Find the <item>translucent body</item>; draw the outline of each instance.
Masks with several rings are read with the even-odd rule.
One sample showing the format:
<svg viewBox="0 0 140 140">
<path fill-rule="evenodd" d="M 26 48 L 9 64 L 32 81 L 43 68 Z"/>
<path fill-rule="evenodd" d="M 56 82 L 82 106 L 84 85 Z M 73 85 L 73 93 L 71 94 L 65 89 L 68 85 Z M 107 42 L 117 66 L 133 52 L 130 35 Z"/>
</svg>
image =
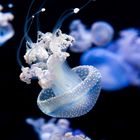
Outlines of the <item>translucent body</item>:
<svg viewBox="0 0 140 140">
<path fill-rule="evenodd" d="M 75 42 L 74 43 L 70 48 L 71 51 L 76 52 L 83 52 L 89 49 L 92 45 L 93 44 L 97 46 L 104 46 L 110 43 L 114 35 L 114 30 L 110 24 L 106 22 L 102 21 L 98 21 L 92 24 L 91 28 L 90 29 L 86 29 L 84 24 L 79 20 L 74 20 L 70 25 L 70 35 L 74 37 L 75 38 Z"/>
<path fill-rule="evenodd" d="M 99 46 L 104 46 L 108 44 L 112 39 L 114 35 L 114 30 L 110 24 L 106 22 L 102 21 L 98 21 L 94 23 L 93 22 L 91 29 L 92 42 L 96 45 Z"/>
<path fill-rule="evenodd" d="M 87 137 L 79 130 L 73 130 L 69 127 L 70 123 L 68 120 L 64 119 L 60 119 L 56 122 L 55 118 L 50 120 L 46 123 L 44 119 L 42 118 L 35 120 L 31 118 L 27 118 L 29 119 L 26 119 L 26 122 L 34 127 L 35 130 L 39 136 L 39 139 L 42 140 L 89 140 L 91 139 Z"/>
<path fill-rule="evenodd" d="M 104 48 L 93 48 L 84 53 L 81 57 L 81 64 L 86 65 L 92 65 L 97 67 L 100 71 L 102 75 L 102 85 L 103 89 L 108 90 L 116 90 L 129 86 L 129 85 L 140 86 L 140 42 L 139 31 L 135 29 L 131 28 L 132 29 L 127 29 L 120 32 L 120 38 L 113 42 L 111 44 Z"/>
<path fill-rule="evenodd" d="M 81 83 L 77 84 L 77 86 L 73 87 L 74 88 L 67 91 L 58 96 L 55 96 L 52 89 L 46 89 L 42 90 L 39 96 L 37 101 L 38 105 L 40 108 L 44 113 L 54 117 L 68 118 L 77 117 L 85 114 L 91 110 L 95 104 L 98 98 L 100 91 L 100 73 L 94 68 L 90 66 L 85 66 L 81 67 L 77 67 L 73 69 L 74 73 L 75 71 L 77 75 L 78 74 L 82 81 Z"/>
<path fill-rule="evenodd" d="M 124 62 L 115 54 L 114 54 L 110 52 L 105 49 L 101 48 L 93 48 L 89 50 L 82 55 L 80 61 L 82 65 L 93 65 L 98 68 L 102 75 L 102 88 L 106 90 L 117 90 L 122 88 L 123 87 L 127 87 L 129 84 L 129 82 L 125 68 Z"/>
<path fill-rule="evenodd" d="M 48 115 L 55 117 L 68 118 L 77 117 L 85 114 L 92 109 L 96 102 L 100 92 L 101 86 L 101 76 L 98 70 L 92 66 L 82 66 L 76 67 L 72 71 L 66 63 L 66 58 L 70 55 L 66 51 L 67 48 L 73 44 L 74 38 L 65 34 L 62 34 L 60 30 L 57 30 L 54 34 L 50 33 L 46 33 L 44 34 L 40 32 L 38 34 L 38 38 L 36 43 L 31 43 L 27 42 L 27 49 L 26 53 L 24 57 L 27 63 L 30 64 L 30 67 L 22 67 L 22 72 L 20 76 L 21 80 L 27 83 L 27 84 L 31 83 L 31 78 L 37 78 L 39 81 L 39 85 L 43 88 L 38 97 L 37 103 L 42 112 Z"/>
<path fill-rule="evenodd" d="M 4 13 L 1 11 L 3 9 L 1 5 L 0 10 L 0 46 L 1 46 L 8 40 L 13 37 L 14 34 L 14 30 L 12 26 L 9 22 L 10 21 L 12 21 L 14 17 L 13 14 L 8 12 Z"/>
</svg>

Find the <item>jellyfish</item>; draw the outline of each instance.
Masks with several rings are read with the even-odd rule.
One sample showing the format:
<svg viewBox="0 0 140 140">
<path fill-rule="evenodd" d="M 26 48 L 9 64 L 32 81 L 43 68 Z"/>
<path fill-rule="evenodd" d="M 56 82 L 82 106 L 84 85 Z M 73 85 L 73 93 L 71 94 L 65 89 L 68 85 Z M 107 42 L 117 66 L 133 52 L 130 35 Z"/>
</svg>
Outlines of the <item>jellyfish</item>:
<svg viewBox="0 0 140 140">
<path fill-rule="evenodd" d="M 108 23 L 104 21 L 98 21 L 94 23 L 93 23 L 91 27 L 91 31 L 92 41 L 95 45 L 100 46 L 104 46 L 111 42 L 111 41 L 113 38 L 114 34 L 114 30 L 112 26 Z"/>
<path fill-rule="evenodd" d="M 129 85 L 128 74 L 127 76 L 125 65 L 126 65 L 121 58 L 122 57 L 119 57 L 115 54 L 109 51 L 108 51 L 104 48 L 93 48 L 83 53 L 80 59 L 80 63 L 83 65 L 93 65 L 99 69 L 101 73 L 102 77 L 102 89 L 110 91 L 114 90 L 118 90 L 122 88 L 127 87 Z"/>
<path fill-rule="evenodd" d="M 53 140 L 57 139 L 62 140 L 92 140 L 89 137 L 85 136 L 85 135 L 82 131 L 78 129 L 76 130 L 72 130 L 70 127 L 70 122 L 66 119 L 59 119 L 57 120 L 53 118 L 49 120 L 46 123 L 44 118 L 35 119 L 31 118 L 27 118 L 26 121 L 30 126 L 31 124 L 38 135 L 40 140 Z M 43 124 L 42 122 L 43 119 Z"/>
<path fill-rule="evenodd" d="M 96 68 L 92 66 L 79 66 L 71 70 L 66 62 L 66 59 L 70 54 L 64 51 L 71 45 L 74 40 L 74 38 L 63 33 L 58 29 L 55 34 L 49 33 L 48 32 L 44 34 L 39 32 L 38 34 L 38 38 L 36 43 L 27 43 L 27 50 L 24 56 L 25 61 L 31 66 L 29 67 L 22 67 L 22 72 L 20 76 L 20 79 L 28 84 L 31 83 L 31 79 L 34 77 L 38 78 L 39 82 L 38 82 L 42 89 L 37 99 L 37 103 L 40 109 L 46 114 L 55 117 L 63 117 L 67 118 L 80 116 L 87 113 L 94 106 L 97 99 L 99 95 L 101 86 L 100 87 L 101 77 L 100 72 Z"/>
<path fill-rule="evenodd" d="M 38 83 L 42 89 L 37 99 L 37 104 L 41 111 L 46 114 L 53 117 L 62 118 L 69 118 L 78 117 L 87 113 L 93 108 L 99 96 L 101 88 L 101 75 L 99 71 L 93 66 L 88 65 L 82 66 L 78 66 L 72 69 L 67 65 L 66 59 L 71 55 L 66 51 L 73 43 L 75 39 L 71 36 L 63 33 L 60 29 L 64 20 L 70 15 L 77 12 L 81 9 L 77 8 L 71 10 L 65 15 L 61 16 L 53 30 L 53 32 L 48 32 L 44 33 L 39 30 L 37 36 L 37 41 L 33 42 L 27 35 L 26 48 L 26 52 L 24 56 L 25 62 L 30 66 L 24 67 L 19 59 L 19 53 L 21 48 L 20 46 L 17 55 L 18 61 L 21 66 L 22 73 L 20 75 L 20 79 L 30 85 L 31 79 L 38 78 Z"/>
<path fill-rule="evenodd" d="M 140 63 L 139 65 L 140 57 L 140 41 L 139 30 L 135 28 L 127 28 L 129 29 L 125 29 L 121 31 L 120 32 L 120 38 L 119 38 L 113 43 L 112 48 L 114 47 L 118 49 L 115 49 L 115 53 L 114 51 L 112 51 L 122 58 L 123 61 L 128 65 L 125 72 L 129 74 L 128 75 L 130 85 L 139 86 L 140 86 Z M 109 46 L 108 48 L 110 51 L 111 46 Z"/>
<path fill-rule="evenodd" d="M 11 24 L 12 23 L 9 23 L 10 20 L 11 22 L 14 18 L 13 14 L 9 12 L 3 13 L 2 10 L 3 8 L 1 4 L 0 7 L 0 46 L 1 46 L 8 40 L 13 37 L 14 33 L 14 30 Z"/>
<path fill-rule="evenodd" d="M 70 28 L 70 32 L 69 35 L 73 36 L 75 39 L 76 40 L 70 48 L 71 51 L 73 52 L 80 53 L 85 51 L 89 49 L 94 45 L 95 46 L 108 46 L 112 40 L 114 35 L 114 30 L 112 26 L 108 23 L 104 21 L 98 21 L 92 24 L 91 28 L 89 29 L 87 29 L 83 23 L 82 23 L 80 19 L 77 19 L 72 21 L 69 27 Z"/>
<path fill-rule="evenodd" d="M 100 48 L 96 47 L 89 50 L 83 53 L 80 59 L 80 63 L 83 65 L 93 65 L 99 69 L 102 75 L 102 89 L 112 91 L 121 89 L 130 86 L 128 85 L 136 86 L 140 86 L 140 63 L 139 65 L 140 57 L 140 43 L 139 30 L 132 28 L 131 28 L 120 31 L 120 37 L 104 48 Z"/>
</svg>

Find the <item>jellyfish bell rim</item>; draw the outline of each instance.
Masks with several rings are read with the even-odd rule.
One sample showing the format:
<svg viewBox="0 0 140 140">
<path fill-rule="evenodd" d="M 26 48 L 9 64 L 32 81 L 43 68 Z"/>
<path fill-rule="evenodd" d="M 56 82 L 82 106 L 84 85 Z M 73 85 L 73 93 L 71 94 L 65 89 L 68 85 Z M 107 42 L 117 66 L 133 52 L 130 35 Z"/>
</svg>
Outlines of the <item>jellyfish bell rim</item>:
<svg viewBox="0 0 140 140">
<path fill-rule="evenodd" d="M 113 29 L 112 25 L 105 21 L 99 20 L 92 24 L 91 29 L 92 39 L 93 37 L 92 42 L 92 43 L 96 45 L 97 46 L 105 46 L 109 44 L 111 42 L 114 37 L 114 27 Z M 107 35 L 105 37 L 103 34 L 104 30 L 105 31 Z M 98 29 L 99 31 L 98 32 L 100 33 L 97 33 L 97 31 Z M 103 30 L 100 30 L 99 29 L 99 27 L 101 29 Z M 98 39 L 99 38 L 101 39 Z"/>
<path fill-rule="evenodd" d="M 45 100 L 41 101 L 40 97 L 44 91 L 45 90 L 47 89 L 44 89 L 40 92 L 38 97 L 37 98 L 37 104 L 40 110 L 45 114 L 53 117 L 62 118 L 71 118 L 78 117 L 84 115 L 90 111 L 94 106 L 95 105 L 99 95 L 100 95 L 101 85 L 101 75 L 99 71 L 94 67 L 89 65 L 85 65 L 83 66 L 79 66 L 72 69 L 74 71 L 75 71 L 82 68 L 83 69 L 87 69 L 88 71 L 88 73 L 86 77 L 79 84 L 70 91 L 69 91 L 65 93 L 54 97 L 50 97 L 49 99 L 43 99 Z M 57 110 L 57 105 L 53 110 L 53 111 L 51 111 L 48 109 L 48 107 L 55 98 L 56 101 L 56 105 L 57 103 L 57 99 L 60 99 L 60 101 L 66 97 L 69 99 L 71 98 L 72 99 L 72 100 L 70 100 L 67 104 L 67 101 L 66 101 L 59 106 L 58 108 L 61 108 L 61 106 L 69 104 L 74 103 L 75 99 L 77 101 L 82 97 L 84 97 L 84 95 L 88 94 L 88 93 L 91 89 L 92 88 L 96 87 L 97 85 L 97 83 L 99 83 L 98 87 L 97 92 L 96 94 L 95 93 L 89 93 L 91 94 L 95 94 L 95 95 L 92 95 L 95 97 L 93 101 L 92 102 L 92 106 L 91 106 L 83 113 L 79 115 L 69 116 L 57 115 L 51 114 L 51 113 L 56 110 Z M 84 94 L 80 93 L 79 93 L 79 97 L 78 98 L 76 97 L 78 93 L 77 91 L 74 98 L 73 96 L 74 99 L 73 99 L 71 97 L 71 94 L 75 92 L 74 91 L 78 90 L 80 88 L 84 90 L 84 87 L 80 86 L 83 85 L 87 84 L 87 80 L 89 85 L 91 76 L 95 76 L 95 77 L 93 84 L 90 84 L 90 87 L 87 88 L 89 88 L 88 92 L 85 93 Z M 80 94 L 82 95 L 80 97 Z"/>
<path fill-rule="evenodd" d="M 82 80 L 82 82 L 80 83 L 75 87 L 72 90 L 75 90 L 76 88 L 79 87 L 79 86 L 81 83 L 84 83 L 85 80 L 88 79 L 88 76 L 84 79 L 84 81 Z M 86 67 L 87 66 L 96 68 L 94 66 L 84 65 L 84 66 L 78 66 L 78 67 L 73 68 L 73 70 L 80 67 Z M 63 96 L 64 94 L 67 94 L 67 93 L 65 93 L 61 95 L 57 95 L 57 97 L 60 97 Z M 48 101 L 51 101 L 52 98 L 55 98 L 56 96 L 48 99 Z M 46 90 L 46 89 L 43 89 L 43 90 Z M 42 101 L 42 102 L 45 102 L 45 101 Z M 38 96 L 39 99 L 39 96 Z M 89 75 L 89 74 L 88 75 Z"/>
</svg>

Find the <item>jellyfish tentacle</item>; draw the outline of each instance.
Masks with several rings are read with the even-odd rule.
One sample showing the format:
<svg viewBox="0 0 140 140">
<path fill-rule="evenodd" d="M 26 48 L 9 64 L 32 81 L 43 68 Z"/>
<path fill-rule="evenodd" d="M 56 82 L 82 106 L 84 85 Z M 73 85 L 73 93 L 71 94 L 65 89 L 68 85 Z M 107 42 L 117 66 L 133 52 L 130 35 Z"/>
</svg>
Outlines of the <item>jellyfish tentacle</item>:
<svg viewBox="0 0 140 140">
<path fill-rule="evenodd" d="M 64 12 L 60 17 L 57 22 L 55 26 L 54 25 L 53 33 L 56 32 L 57 29 L 60 29 L 64 21 L 70 16 L 74 14 L 76 14 L 81 10 L 86 7 L 89 3 L 96 1 L 97 0 L 88 0 L 84 5 L 79 8 L 76 8 L 72 9 L 72 8 L 65 11 Z"/>
<path fill-rule="evenodd" d="M 25 20 L 24 31 L 24 35 L 21 40 L 17 51 L 17 55 L 16 58 L 17 56 L 17 61 L 20 67 L 22 68 L 25 66 L 23 66 L 21 61 L 20 58 L 20 53 L 23 43 L 24 39 L 25 40 L 27 41 L 26 46 L 27 48 L 27 43 L 31 43 L 30 44 L 32 43 L 32 39 L 30 38 L 28 34 L 32 25 L 33 21 L 33 20 L 35 17 L 36 15 L 37 17 L 37 21 L 39 17 L 38 16 L 40 12 L 45 12 L 46 9 L 44 8 L 42 8 L 45 3 L 47 0 L 44 0 L 44 1 L 41 5 L 39 9 L 39 11 L 37 11 L 34 15 L 30 16 L 31 9 L 35 1 L 36 0 L 33 0 L 30 5 L 29 8 L 29 9 L 26 16 Z M 38 21 L 37 23 L 37 27 L 39 25 Z M 30 21 L 30 25 L 29 23 Z"/>
</svg>

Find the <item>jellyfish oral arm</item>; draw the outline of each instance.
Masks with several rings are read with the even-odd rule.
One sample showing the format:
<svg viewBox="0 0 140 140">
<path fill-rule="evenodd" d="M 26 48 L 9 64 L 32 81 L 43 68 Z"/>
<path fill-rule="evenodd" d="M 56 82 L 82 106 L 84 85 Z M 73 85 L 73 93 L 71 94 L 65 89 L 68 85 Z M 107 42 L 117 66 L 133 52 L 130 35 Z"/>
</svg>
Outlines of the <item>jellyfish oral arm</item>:
<svg viewBox="0 0 140 140">
<path fill-rule="evenodd" d="M 71 47 L 72 43 L 74 40 L 72 37 L 65 34 L 62 34 L 60 30 L 56 30 L 58 31 L 54 34 L 48 33 L 44 34 L 40 32 L 38 32 L 38 38 L 37 43 L 27 43 L 27 50 L 25 55 L 24 56 L 25 61 L 31 66 L 29 67 L 24 67 L 22 68 L 22 72 L 20 76 L 20 79 L 25 82 L 29 84 L 30 83 L 32 78 L 35 77 L 39 79 L 39 85 L 43 88 L 48 88 L 49 83 L 51 83 L 52 79 L 53 79 L 55 74 L 53 74 L 56 69 L 59 64 L 64 62 L 69 55 L 70 54 L 62 50 L 66 50 L 70 45 Z"/>
</svg>

